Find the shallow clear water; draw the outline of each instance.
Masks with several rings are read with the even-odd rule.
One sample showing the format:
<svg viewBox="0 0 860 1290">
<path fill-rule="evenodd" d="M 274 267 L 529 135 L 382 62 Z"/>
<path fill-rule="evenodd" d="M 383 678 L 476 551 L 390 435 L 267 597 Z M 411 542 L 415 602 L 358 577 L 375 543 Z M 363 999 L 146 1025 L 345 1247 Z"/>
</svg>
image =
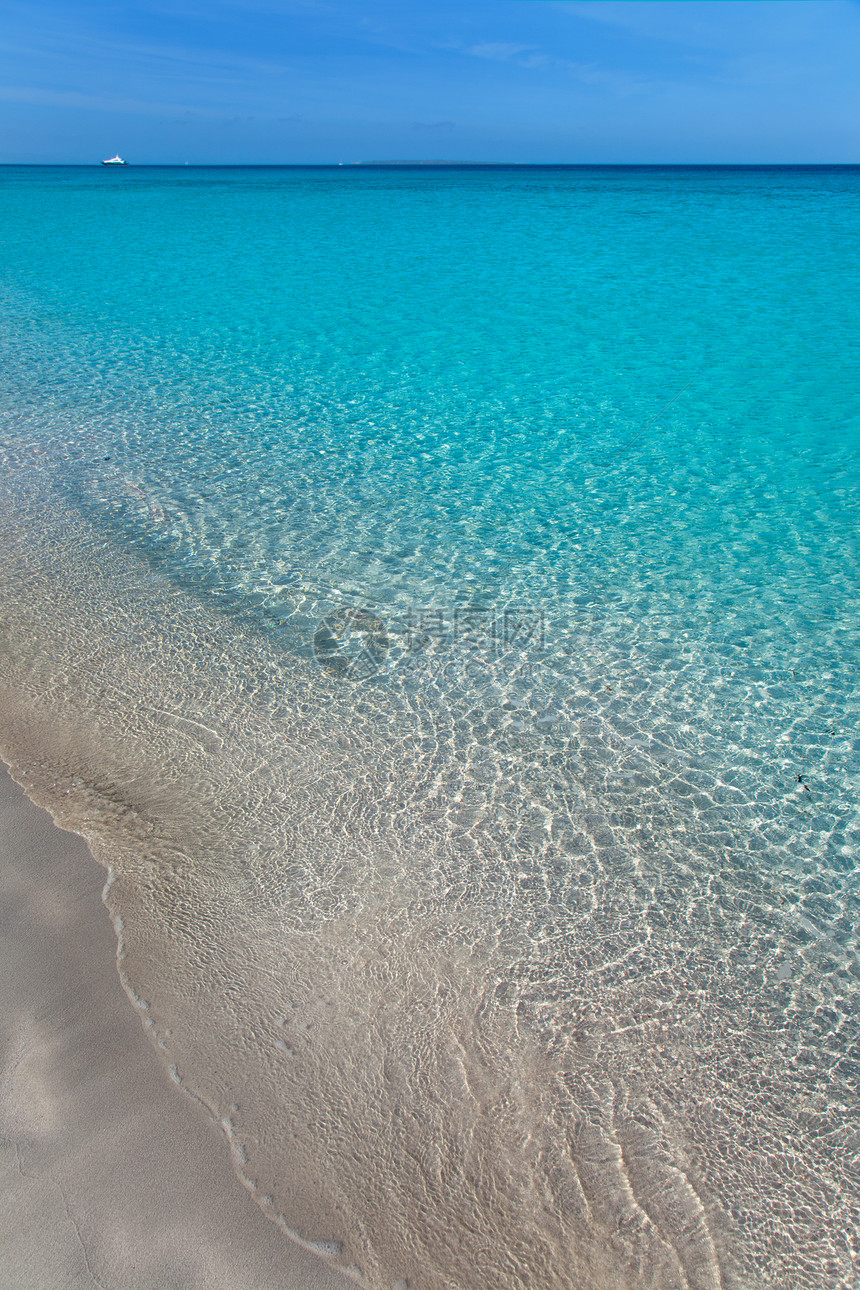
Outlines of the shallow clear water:
<svg viewBox="0 0 860 1290">
<path fill-rule="evenodd" d="M 0 742 L 20 773 L 114 868 L 111 907 L 122 925 L 124 975 L 179 1078 L 227 1122 L 237 1164 L 274 1215 L 379 1286 L 856 1287 L 860 1204 L 858 1097 L 858 410 L 860 169 L 97 169 L 5 169 L 0 176 L 4 605 Z"/>
</svg>

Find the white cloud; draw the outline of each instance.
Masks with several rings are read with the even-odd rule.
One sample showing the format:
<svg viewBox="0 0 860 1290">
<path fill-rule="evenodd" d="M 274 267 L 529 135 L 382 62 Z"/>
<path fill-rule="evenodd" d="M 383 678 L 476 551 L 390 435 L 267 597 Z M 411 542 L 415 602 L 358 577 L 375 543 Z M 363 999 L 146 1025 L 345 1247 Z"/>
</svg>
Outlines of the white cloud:
<svg viewBox="0 0 860 1290">
<path fill-rule="evenodd" d="M 656 82 L 634 77 L 624 72 L 604 68 L 593 62 L 587 63 L 561 58 L 547 53 L 538 46 L 488 42 L 464 48 L 463 52 L 471 56 L 512 63 L 527 70 L 536 71 L 555 71 L 587 85 L 601 86 L 621 96 L 625 96 L 654 86 Z"/>
<path fill-rule="evenodd" d="M 696 0 L 695 4 L 676 0 L 567 0 L 563 8 L 573 16 L 626 30 L 637 36 L 714 54 L 740 54 L 754 49 L 769 50 L 799 45 L 823 36 L 829 40 L 836 34 L 856 34 L 860 17 L 857 5 L 849 0 L 730 0 Z"/>
<path fill-rule="evenodd" d="M 489 42 L 475 45 L 468 48 L 466 52 L 477 57 L 498 61 L 510 61 L 517 58 L 519 54 L 528 53 L 538 50 L 538 46 L 496 42 Z"/>
<path fill-rule="evenodd" d="M 74 91 L 57 91 L 31 86 L 0 86 L 0 101 L 21 103 L 60 108 L 78 108 L 86 110 L 136 115 L 177 117 L 178 113 L 185 124 L 198 119 L 224 121 L 224 112 L 196 106 L 192 109 L 183 104 L 146 100 L 106 94 L 92 94 Z"/>
</svg>

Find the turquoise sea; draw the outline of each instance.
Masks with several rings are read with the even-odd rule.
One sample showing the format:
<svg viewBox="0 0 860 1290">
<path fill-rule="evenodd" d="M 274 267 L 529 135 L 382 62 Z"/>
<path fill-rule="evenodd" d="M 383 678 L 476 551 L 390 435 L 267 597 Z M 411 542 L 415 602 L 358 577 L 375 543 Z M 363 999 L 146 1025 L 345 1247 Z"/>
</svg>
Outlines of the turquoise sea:
<svg viewBox="0 0 860 1290">
<path fill-rule="evenodd" d="M 222 1121 L 238 1172 L 276 1222 L 374 1287 L 427 1290 L 857 1290 L 860 1285 L 860 807 L 860 396 L 860 167 L 492 167 L 0 168 L 0 589 L 0 750 L 34 797 L 86 837 L 107 867 L 123 980 L 174 1077 Z"/>
</svg>

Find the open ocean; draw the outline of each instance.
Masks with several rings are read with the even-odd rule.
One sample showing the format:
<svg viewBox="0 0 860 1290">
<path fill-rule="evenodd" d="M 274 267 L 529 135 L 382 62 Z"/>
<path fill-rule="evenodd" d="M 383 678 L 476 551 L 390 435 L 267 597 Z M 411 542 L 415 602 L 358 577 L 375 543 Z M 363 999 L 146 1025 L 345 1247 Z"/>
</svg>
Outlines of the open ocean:
<svg viewBox="0 0 860 1290">
<path fill-rule="evenodd" d="M 377 1289 L 448 1290 L 855 1290 L 860 1286 L 860 805 L 860 395 L 860 167 L 507 167 L 153 168 L 0 168 L 0 748 L 22 783 L 107 864 L 123 979 L 174 1078 L 223 1121 L 237 1168 L 272 1218 Z"/>
</svg>

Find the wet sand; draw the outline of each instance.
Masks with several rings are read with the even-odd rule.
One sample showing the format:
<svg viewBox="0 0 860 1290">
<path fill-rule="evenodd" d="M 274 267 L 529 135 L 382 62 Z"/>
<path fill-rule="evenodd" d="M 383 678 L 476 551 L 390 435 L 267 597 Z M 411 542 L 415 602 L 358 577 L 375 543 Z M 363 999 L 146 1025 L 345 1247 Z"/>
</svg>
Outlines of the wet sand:
<svg viewBox="0 0 860 1290">
<path fill-rule="evenodd" d="M 207 1113 L 172 1085 L 123 990 L 116 969 L 114 932 L 100 896 L 106 876 L 79 837 L 59 830 L 45 811 L 33 806 L 0 765 L 0 1282 L 0 1290 L 54 1290 L 94 1286 L 106 1290 L 340 1290 L 355 1284 L 280 1232 L 262 1213 L 233 1172 L 226 1141 Z"/>
</svg>

